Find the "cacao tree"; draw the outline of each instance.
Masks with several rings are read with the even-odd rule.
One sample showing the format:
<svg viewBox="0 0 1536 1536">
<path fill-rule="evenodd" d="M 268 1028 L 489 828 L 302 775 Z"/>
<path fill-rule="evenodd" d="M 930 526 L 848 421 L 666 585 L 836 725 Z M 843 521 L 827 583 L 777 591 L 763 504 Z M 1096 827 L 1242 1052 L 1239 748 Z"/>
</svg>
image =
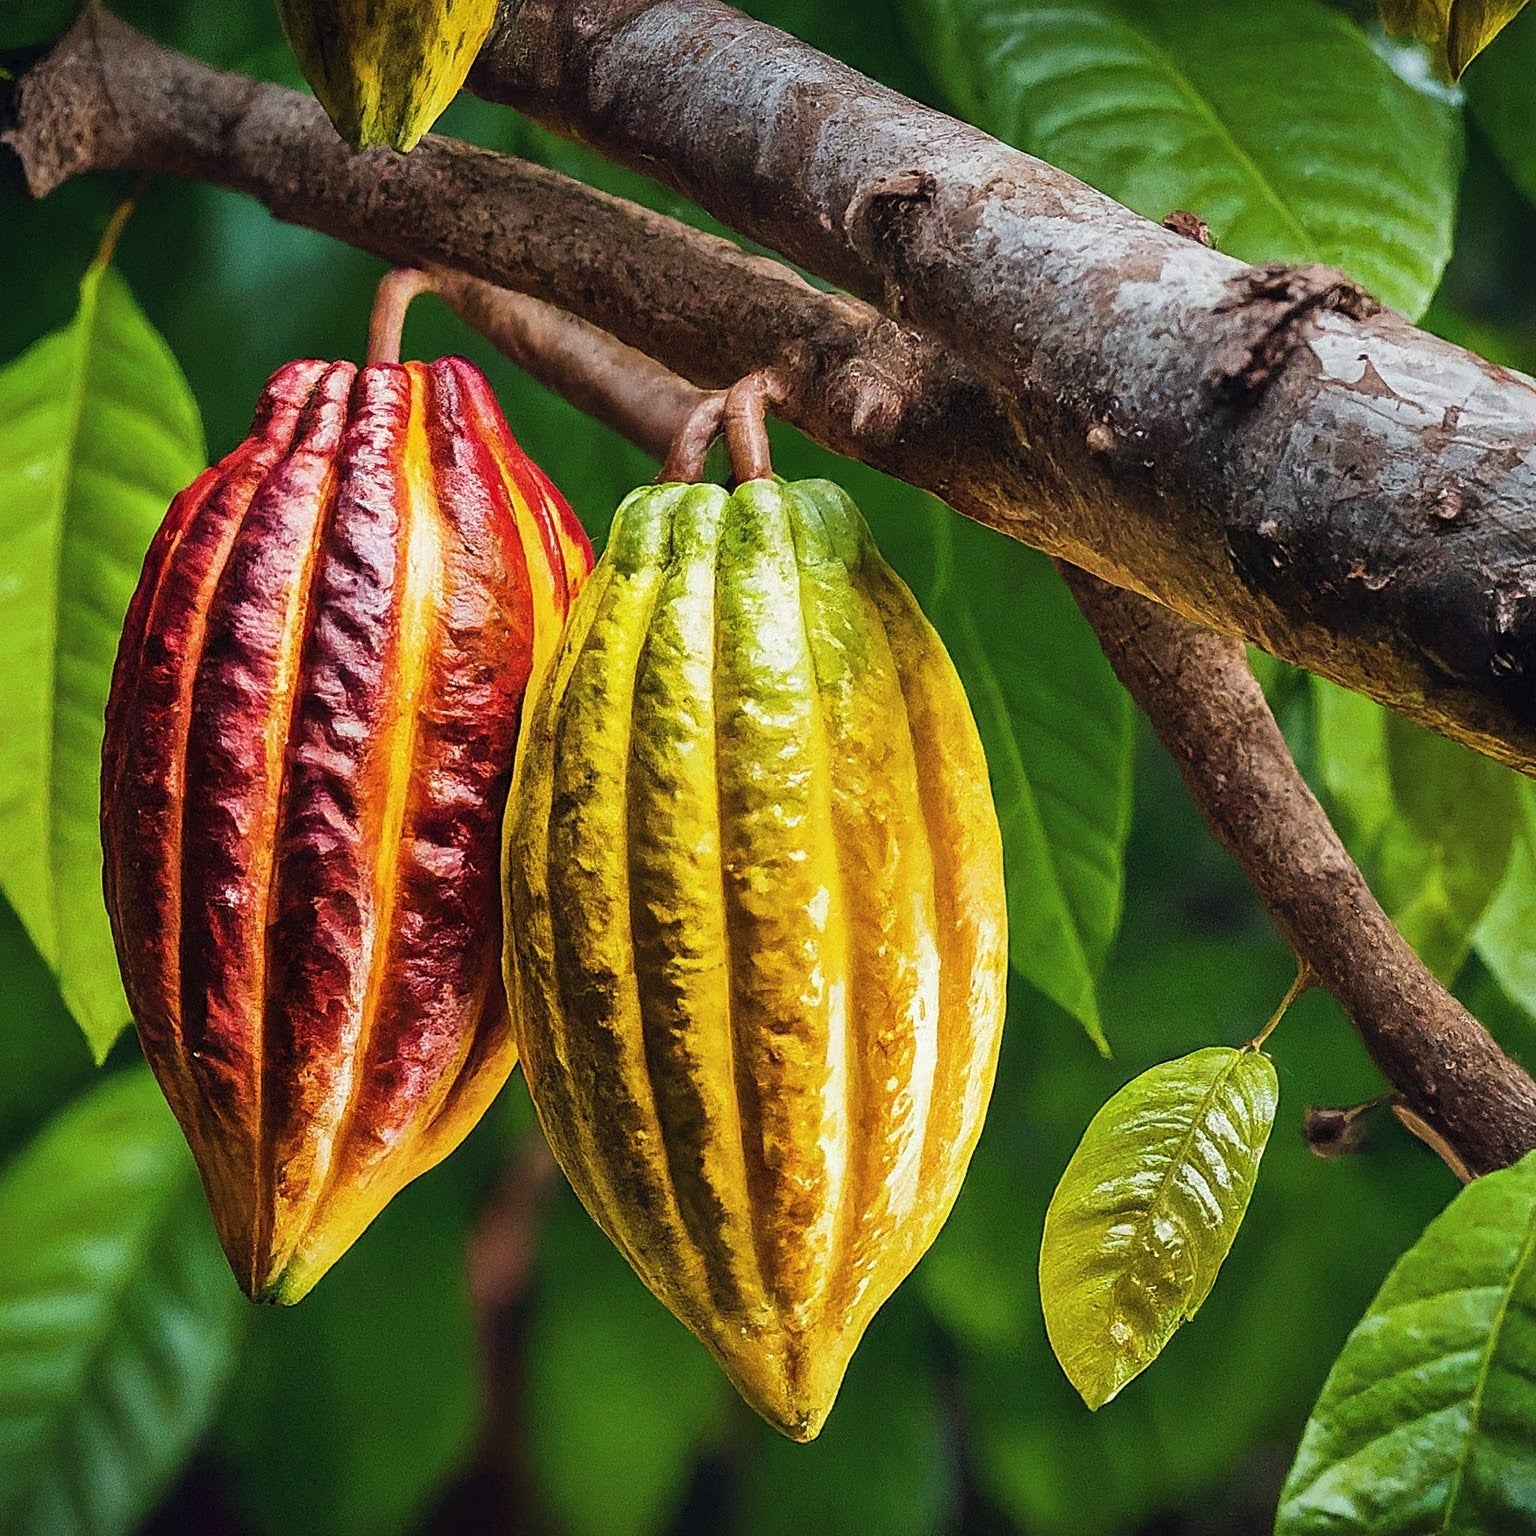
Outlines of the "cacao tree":
<svg viewBox="0 0 1536 1536">
<path fill-rule="evenodd" d="M 1536 517 L 1536 19 L 1519 0 L 852 0 L 504 0 L 500 5 L 16 0 L 0 18 L 0 358 L 0 1534 L 999 1532 L 1536 1532 L 1536 1081 L 1536 734 L 1530 536 Z"/>
</svg>

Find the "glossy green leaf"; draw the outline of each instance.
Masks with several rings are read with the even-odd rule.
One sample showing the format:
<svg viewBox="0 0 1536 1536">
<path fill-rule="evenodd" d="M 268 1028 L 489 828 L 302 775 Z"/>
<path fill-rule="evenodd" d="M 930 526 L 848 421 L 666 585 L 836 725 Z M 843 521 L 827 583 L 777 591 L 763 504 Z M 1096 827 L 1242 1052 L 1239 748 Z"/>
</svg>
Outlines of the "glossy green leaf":
<svg viewBox="0 0 1536 1536">
<path fill-rule="evenodd" d="M 1091 1409 L 1104 1405 L 1153 1361 L 1183 1322 L 1193 1317 L 1209 1293 L 1247 1208 L 1277 1108 L 1278 1085 L 1273 1065 L 1261 1051 L 1212 1047 L 1150 1069 L 1120 1090 L 1094 1117 L 1058 1186 L 1046 1216 L 1040 1259 L 1041 1300 L 1050 1343 L 1066 1374 Z"/>
<path fill-rule="evenodd" d="M 1322 1390 L 1282 1496 L 1276 1536 L 1415 1536 L 1427 1532 L 1475 1536 L 1516 1536 L 1536 1531 L 1536 1160 L 1536 1156 L 1470 1184 L 1400 1260 L 1341 1353 Z"/>
<path fill-rule="evenodd" d="M 908 0 L 933 50 L 932 64 L 955 107 L 979 126 L 1065 169 L 1153 219 L 1184 208 L 1206 219 L 1220 248 L 1247 260 L 1325 261 L 1349 272 L 1386 303 L 1417 317 L 1434 291 L 1451 250 L 1460 152 L 1459 116 L 1451 105 L 1406 83 L 1377 55 L 1357 25 L 1319 0 L 1282 0 L 1237 4 L 1229 0 Z"/>
<path fill-rule="evenodd" d="M 82 282 L 80 306 L 72 324 L 40 341 L 0 373 L 0 687 L 6 699 L 6 729 L 0 733 L 0 885 L 22 919 L 99 1060 L 128 1021 L 101 893 L 98 790 L 103 715 L 120 626 L 149 540 L 172 499 L 205 465 L 197 410 L 175 361 L 112 269 L 95 264 Z"/>
<path fill-rule="evenodd" d="M 217 1445 L 231 1474 L 236 1500 L 257 1531 L 273 1536 L 391 1536 L 413 1530 L 442 1487 L 471 1460 L 479 1430 L 482 1372 L 465 1260 L 471 1215 L 457 1158 L 404 1189 L 300 1307 L 262 1309 L 254 1320 L 244 1362 L 220 1422 Z"/>
<path fill-rule="evenodd" d="M 525 1377 L 528 1450 L 538 1486 L 558 1529 L 570 1536 L 657 1536 L 670 1528 L 687 1491 L 697 1459 L 714 1436 L 735 1395 L 707 1352 L 650 1294 L 564 1188 L 541 1223 Z M 601 1457 L 601 1476 L 594 1475 L 594 1461 Z"/>
<path fill-rule="evenodd" d="M 1474 932 L 1504 881 L 1520 828 L 1519 775 L 1466 748 L 1410 723 L 1361 696 L 1316 679 L 1316 759 L 1345 839 L 1385 909 L 1428 965 L 1446 982 L 1454 979 L 1471 948 Z"/>
<path fill-rule="evenodd" d="M 53 1121 L 0 1176 L 0 1526 L 7 1536 L 123 1536 L 135 1530 L 203 1434 L 233 1366 L 246 1310 L 213 1232 L 192 1160 L 147 1068 L 137 1067 L 107 1079 Z"/>
<path fill-rule="evenodd" d="M 1104 1050 L 1096 983 L 1119 924 L 1123 897 L 1123 859 L 1131 812 L 1132 707 L 1066 588 L 1045 557 L 924 497 L 922 506 L 900 510 L 923 519 L 922 561 L 908 560 L 908 572 L 924 610 L 940 632 L 962 678 L 986 753 L 1004 845 L 1011 962 L 1022 975 L 1078 1020 Z"/>
<path fill-rule="evenodd" d="M 0 1161 L 18 1147 L 93 1076 L 91 1057 L 80 1032 L 58 994 L 57 986 L 9 905 L 0 896 L 0 977 L 3 981 L 0 1004 Z"/>
<path fill-rule="evenodd" d="M 1511 24 L 1498 46 L 1479 59 L 1464 81 L 1472 114 L 1512 180 L 1532 201 L 1536 201 L 1536 93 L 1530 86 L 1536 75 L 1536 10 L 1527 11 Z"/>
<path fill-rule="evenodd" d="M 1523 10 L 1528 0 L 1379 0 L 1382 18 L 1390 32 L 1410 34 L 1437 48 L 1452 78 L 1458 78 L 1473 59 Z"/>
</svg>

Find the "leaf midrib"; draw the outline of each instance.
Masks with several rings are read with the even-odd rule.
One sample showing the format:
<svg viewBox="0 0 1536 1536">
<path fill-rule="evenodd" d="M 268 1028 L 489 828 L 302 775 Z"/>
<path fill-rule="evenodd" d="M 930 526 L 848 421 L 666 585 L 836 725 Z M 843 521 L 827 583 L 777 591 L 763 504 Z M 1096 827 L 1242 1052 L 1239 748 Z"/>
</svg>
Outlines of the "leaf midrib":
<svg viewBox="0 0 1536 1536">
<path fill-rule="evenodd" d="M 1218 1093 L 1240 1064 L 1247 1051 L 1238 1048 L 1211 1082 L 1180 1139 L 1177 1149 L 1168 1162 L 1159 1180 L 1156 1191 L 1148 1201 L 1135 1224 L 1139 1232 L 1155 1211 L 1161 1206 L 1173 1182 L 1177 1170 L 1185 1164 L 1195 1136 Z M 1190 1317 L 1181 1301 L 1180 1316 L 1186 1318 Z M 1198 1284 L 1198 1272 L 1195 1278 Z"/>
<path fill-rule="evenodd" d="M 1476 1441 L 1489 1376 L 1500 1335 L 1517 1287 L 1536 1250 L 1536 1207 L 1527 1214 L 1527 1232 L 1507 1287 L 1503 1289 L 1490 1329 L 1471 1397 L 1467 1432 L 1448 1493 L 1444 1514 L 1436 1536 L 1451 1536 L 1452 1522 Z"/>
<path fill-rule="evenodd" d="M 41 807 L 44 887 L 54 965 L 62 976 L 64 920 L 59 894 L 55 766 L 59 753 L 59 712 L 56 699 L 62 641 L 63 562 L 69 535 L 68 520 L 76 476 L 75 469 L 87 397 L 91 355 L 100 311 L 100 290 L 105 268 L 97 263 L 87 271 L 80 288 L 80 304 L 72 324 L 75 363 L 74 374 L 65 403 L 65 434 L 61 447 L 62 467 L 53 519 L 53 537 L 50 563 L 52 580 L 47 616 L 43 694 L 46 723 L 42 744 L 43 791 Z"/>
<path fill-rule="evenodd" d="M 110 1345 L 124 1311 L 125 1299 L 143 1276 L 149 1257 L 172 1227 L 188 1187 L 196 1183 L 189 1167 L 178 1167 L 161 1184 L 160 1206 L 141 1226 L 137 1240 L 131 1244 L 130 1255 L 110 1285 L 102 1288 L 100 1322 L 90 1330 L 85 1346 L 79 1353 L 79 1367 L 71 1376 L 70 1391 L 53 1395 L 46 1417 L 46 1427 L 37 1439 L 38 1451 L 33 1478 L 19 1486 L 18 1497 L 9 1514 L 26 1508 L 28 1500 L 35 1494 L 41 1474 L 58 1463 L 56 1449 L 71 1420 L 70 1409 L 80 1403 L 100 1361 Z"/>
<path fill-rule="evenodd" d="M 1322 250 L 1301 217 L 1281 194 L 1207 98 L 1193 85 L 1164 45 L 1122 13 L 1127 27 L 1143 44 L 1150 61 L 1162 70 L 1174 88 L 1190 106 L 1195 114 L 1207 122 L 1229 149 L 1240 168 L 1247 170 L 1267 201 L 1301 241 L 1311 256 L 1320 259 Z"/>
</svg>

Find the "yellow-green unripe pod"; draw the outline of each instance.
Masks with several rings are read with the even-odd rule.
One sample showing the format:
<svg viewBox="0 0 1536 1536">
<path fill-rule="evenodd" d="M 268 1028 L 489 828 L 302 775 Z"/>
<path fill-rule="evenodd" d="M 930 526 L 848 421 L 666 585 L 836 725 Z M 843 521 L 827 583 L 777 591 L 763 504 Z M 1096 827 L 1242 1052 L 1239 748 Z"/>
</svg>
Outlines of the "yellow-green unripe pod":
<svg viewBox="0 0 1536 1536">
<path fill-rule="evenodd" d="M 977 732 L 953 664 L 908 590 L 881 559 L 855 506 L 835 485 L 754 480 L 739 487 L 668 485 L 635 491 L 619 509 L 607 551 L 574 608 L 560 650 L 529 694 L 506 830 L 507 971 L 517 1043 L 544 1133 L 579 1197 L 655 1294 L 705 1342 L 749 1402 L 788 1436 L 810 1440 L 820 1429 L 865 1326 L 931 1243 L 954 1204 L 992 1087 L 1005 997 L 1006 935 L 1000 836 Z"/>
<path fill-rule="evenodd" d="M 277 7 L 289 44 L 307 79 L 341 137 L 355 150 L 385 146 L 408 152 L 431 127 L 459 90 L 494 20 L 497 0 L 277 0 Z"/>
</svg>

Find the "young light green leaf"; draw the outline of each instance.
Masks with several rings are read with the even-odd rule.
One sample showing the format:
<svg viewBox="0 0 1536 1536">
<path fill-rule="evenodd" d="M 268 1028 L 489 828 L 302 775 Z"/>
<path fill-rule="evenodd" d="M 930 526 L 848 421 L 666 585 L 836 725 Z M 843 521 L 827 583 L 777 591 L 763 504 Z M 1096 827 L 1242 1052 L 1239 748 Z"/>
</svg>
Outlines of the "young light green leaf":
<svg viewBox="0 0 1536 1536">
<path fill-rule="evenodd" d="M 914 588 L 930 619 L 939 630 L 962 678 L 986 752 L 1004 844 L 1012 964 L 1023 976 L 1081 1022 L 1100 1049 L 1105 1049 L 1095 985 L 1118 927 L 1122 905 L 1124 848 L 1130 825 L 1133 718 L 1130 703 L 1063 584 L 1044 557 L 929 500 L 927 504 L 928 572 Z"/>
<path fill-rule="evenodd" d="M 1536 93 L 1530 86 L 1536 75 L 1536 10 L 1529 10 L 1515 20 L 1497 46 L 1480 59 L 1464 82 L 1473 116 L 1510 177 L 1529 199 L 1536 203 Z"/>
<path fill-rule="evenodd" d="M 1452 80 L 1459 78 L 1469 64 L 1523 8 L 1528 0 L 1378 0 L 1384 24 L 1394 33 L 1410 33 L 1439 50 Z"/>
<path fill-rule="evenodd" d="M 6 728 L 0 732 L 0 884 L 44 958 L 99 1060 L 128 1020 L 101 893 L 98 791 L 104 710 L 121 622 L 148 543 L 171 498 L 201 470 L 205 461 L 197 410 L 174 359 L 113 270 L 98 263 L 84 277 L 79 310 L 69 326 L 45 338 L 0 372 L 0 686 L 6 701 Z"/>
<path fill-rule="evenodd" d="M 1536 1159 L 1535 1153 L 1513 1167 L 1478 1180 L 1463 1190 L 1396 1265 L 1329 1373 L 1283 1492 L 1275 1536 L 1415 1536 L 1424 1532 L 1509 1536 L 1536 1532 Z"/>
<path fill-rule="evenodd" d="M 1050 1344 L 1069 1379 L 1091 1409 L 1101 1407 L 1154 1360 L 1183 1322 L 1193 1317 L 1210 1291 L 1245 1214 L 1276 1113 L 1279 1087 L 1272 1062 L 1258 1050 L 1212 1047 L 1152 1068 L 1121 1089 L 1094 1117 L 1053 1196 L 1046 1218 L 1040 1258 L 1041 1299 Z"/>
<path fill-rule="evenodd" d="M 1455 978 L 1471 948 L 1474 933 L 1504 881 L 1519 831 L 1519 775 L 1470 750 L 1410 723 L 1357 694 L 1315 678 L 1317 762 L 1348 843 L 1387 912 L 1427 964 L 1447 983 Z"/>
<path fill-rule="evenodd" d="M 0 1178 L 0 1529 L 10 1536 L 125 1536 L 136 1528 L 200 1438 L 233 1366 L 246 1311 L 213 1232 L 193 1162 L 147 1068 L 135 1068 L 104 1081 L 50 1123 Z"/>
<path fill-rule="evenodd" d="M 1377 55 L 1358 26 L 1320 0 L 1268 0 L 1263 4 L 1234 4 L 1229 0 L 906 0 L 922 21 L 934 71 L 957 109 L 981 127 L 1065 169 L 1151 218 L 1184 208 L 1206 219 L 1220 248 L 1247 260 L 1323 261 L 1343 268 L 1385 302 L 1416 318 L 1429 301 L 1450 253 L 1461 150 L 1459 116 L 1452 106 L 1407 84 Z"/>
</svg>

